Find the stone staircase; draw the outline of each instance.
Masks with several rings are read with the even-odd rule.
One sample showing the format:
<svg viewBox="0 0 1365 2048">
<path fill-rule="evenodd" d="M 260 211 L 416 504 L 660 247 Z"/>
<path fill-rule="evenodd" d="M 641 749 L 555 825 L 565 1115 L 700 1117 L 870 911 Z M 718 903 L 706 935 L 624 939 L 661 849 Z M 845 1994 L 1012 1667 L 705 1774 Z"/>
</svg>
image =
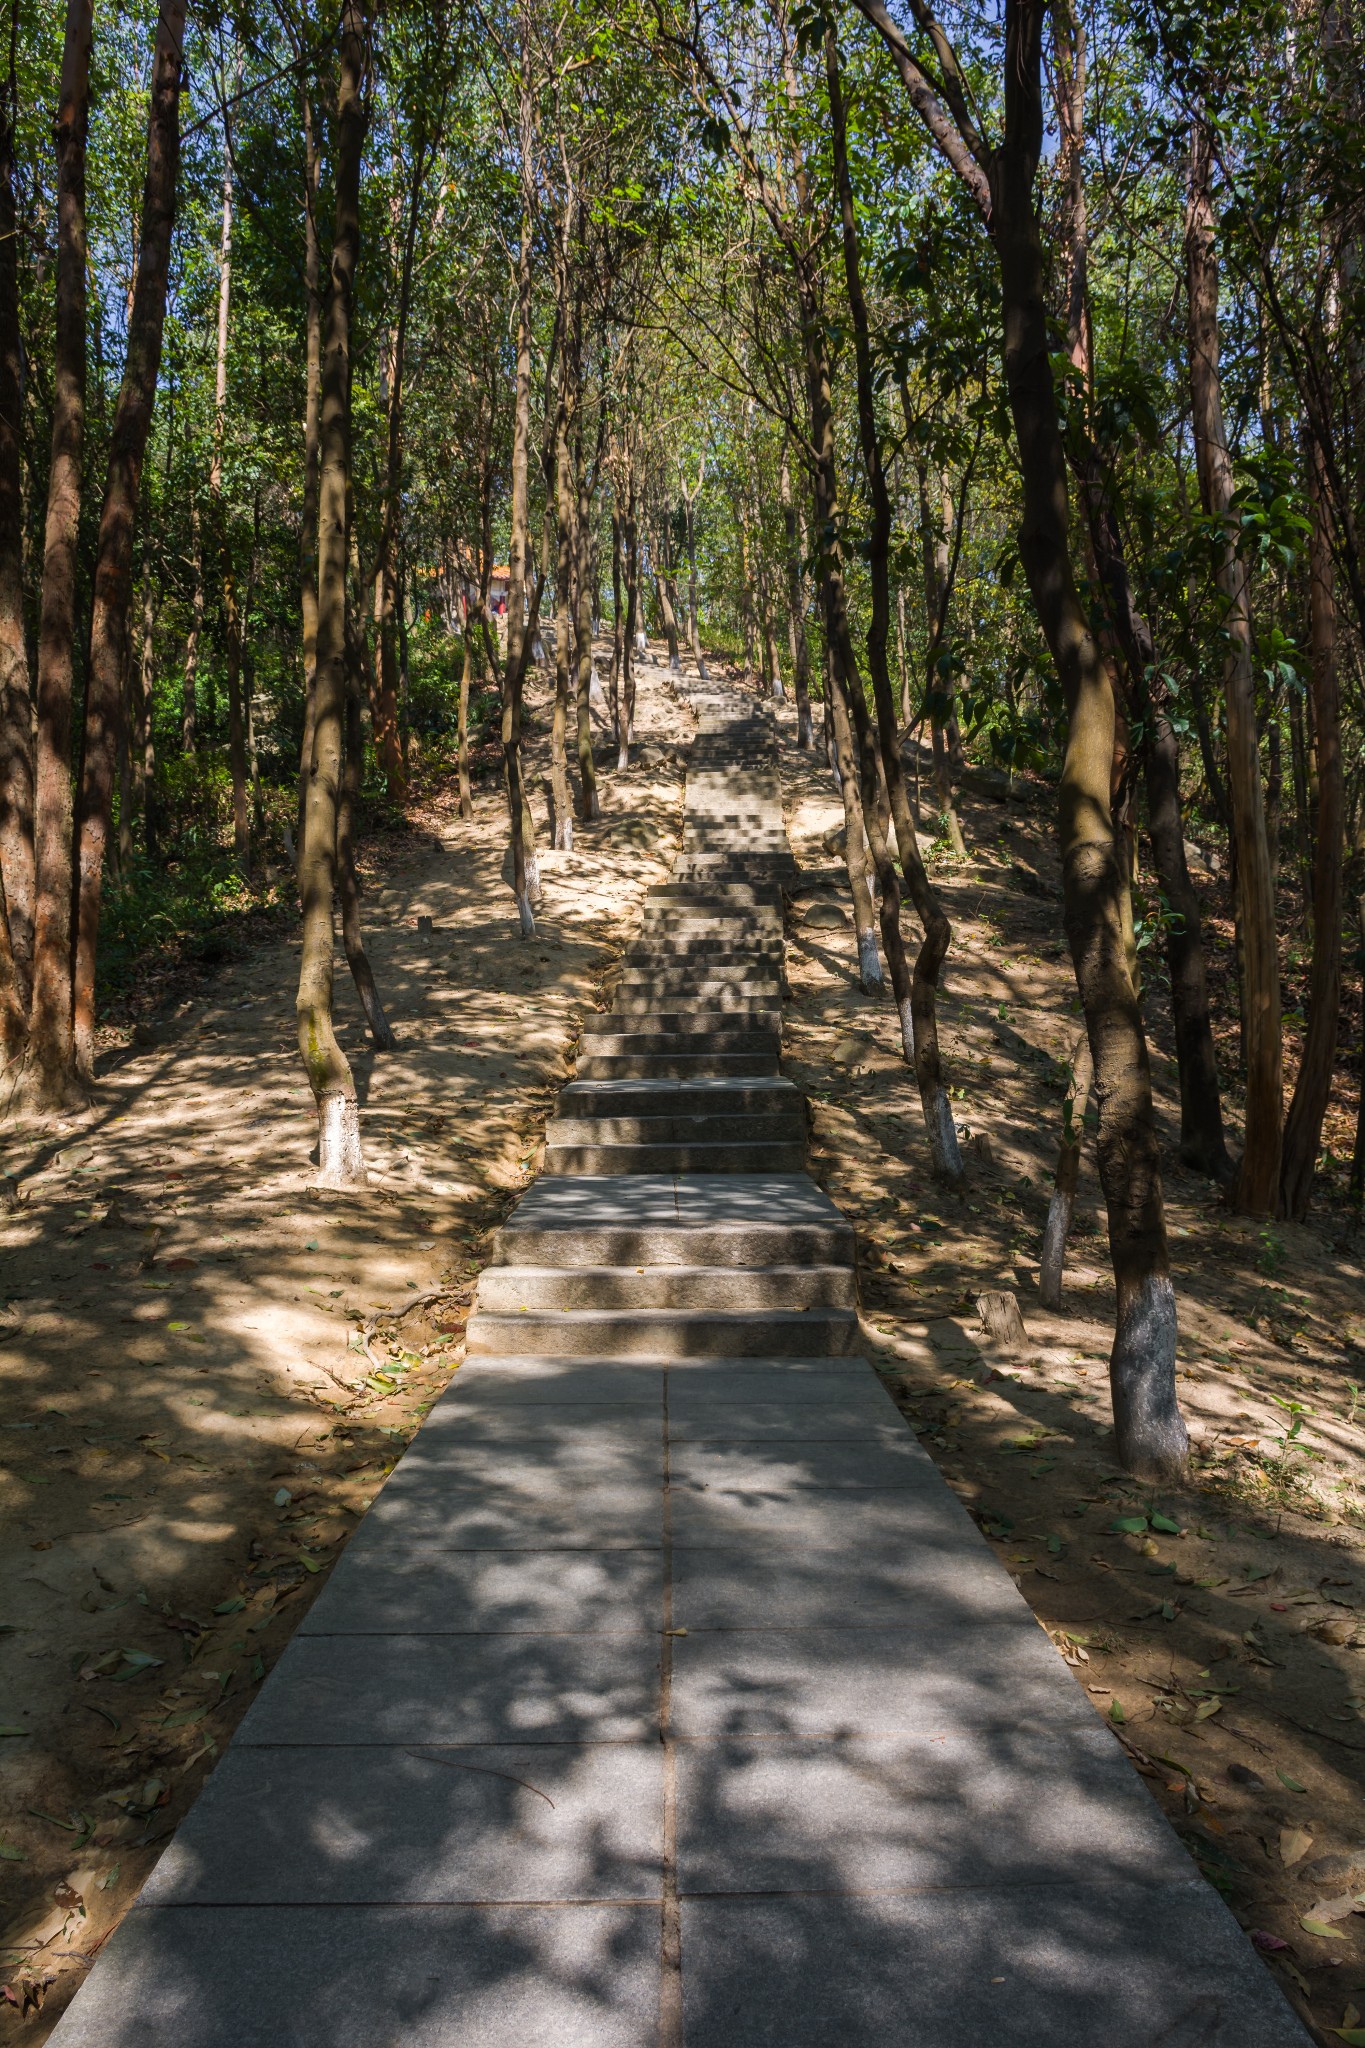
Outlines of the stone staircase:
<svg viewBox="0 0 1365 2048">
<path fill-rule="evenodd" d="M 1306 2048 L 1308 2037 L 1218 1896 L 1201 1877 L 996 1559 L 859 1355 L 852 1228 L 804 1170 L 804 1100 L 779 1071 L 783 834 L 773 726 L 749 699 L 700 688 L 683 845 L 671 883 L 652 893 L 609 1015 L 593 1020 L 547 1138 L 545 1169 L 504 1227 L 480 1284 L 465 1364 L 396 1467 L 140 1896 L 51 2038 L 57 2048 L 918 2048 Z"/>
</svg>

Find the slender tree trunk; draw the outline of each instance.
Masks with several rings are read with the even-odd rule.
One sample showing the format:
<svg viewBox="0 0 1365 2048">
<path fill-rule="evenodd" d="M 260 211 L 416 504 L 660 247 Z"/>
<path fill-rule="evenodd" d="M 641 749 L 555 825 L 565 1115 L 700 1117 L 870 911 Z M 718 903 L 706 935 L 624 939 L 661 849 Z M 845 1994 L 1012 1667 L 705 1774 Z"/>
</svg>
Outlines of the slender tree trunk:
<svg viewBox="0 0 1365 2048">
<path fill-rule="evenodd" d="M 618 772 L 627 771 L 634 732 L 636 692 L 635 669 L 635 647 L 639 606 L 640 573 L 637 490 L 633 464 L 629 471 L 624 535 L 627 600 L 622 669 L 622 704 L 618 740 Z"/>
<path fill-rule="evenodd" d="M 318 631 L 314 729 L 299 867 L 302 921 L 300 978 L 296 1005 L 300 1051 L 319 1115 L 318 1180 L 322 1186 L 348 1188 L 366 1184 L 353 1075 L 333 1025 L 334 895 L 337 878 L 337 831 L 347 699 L 346 592 L 349 548 L 348 505 L 351 458 L 350 362 L 352 305 L 359 245 L 360 168 L 366 120 L 363 98 L 366 22 L 359 0 L 344 0 L 339 32 L 339 73 L 335 137 L 335 221 L 321 386 Z"/>
<path fill-rule="evenodd" d="M 1142 751 L 1153 858 L 1160 884 L 1172 914 L 1166 921 L 1165 938 L 1181 1099 L 1181 1161 L 1228 1188 L 1237 1176 L 1225 1144 L 1218 1073 L 1211 1025 L 1200 904 L 1188 871 L 1181 802 L 1178 740 L 1171 720 L 1168 688 L 1162 676 L 1150 627 L 1134 597 L 1116 518 L 1095 462 L 1088 464 L 1085 487 L 1095 565 L 1104 588 L 1114 634 L 1124 657 L 1134 701 L 1142 713 Z M 1125 901 L 1124 939 L 1136 990 L 1136 950 L 1129 893 Z M 1132 846 L 1124 838 L 1128 860 Z"/>
<path fill-rule="evenodd" d="M 845 864 L 849 881 L 860 985 L 866 994 L 877 994 L 884 987 L 884 980 L 878 948 L 868 869 L 869 846 L 864 816 L 860 776 L 852 732 L 847 691 L 835 680 L 832 655 L 827 645 L 826 668 L 826 698 L 830 718 L 834 769 L 844 809 L 845 827 Z"/>
<path fill-rule="evenodd" d="M 522 0 L 519 19 L 518 128 L 520 156 L 521 212 L 517 275 L 517 329 L 511 482 L 507 660 L 505 664 L 501 730 L 514 891 L 522 937 L 535 935 L 534 903 L 540 897 L 534 838 L 522 774 L 521 733 L 524 676 L 534 625 L 528 625 L 527 609 L 530 553 L 529 481 L 533 223 L 532 154 L 534 143 L 534 107 L 531 83 L 531 0 Z"/>
<path fill-rule="evenodd" d="M 303 493 L 299 540 L 299 560 L 304 711 L 297 800 L 297 846 L 302 849 L 307 785 L 313 751 L 318 620 L 318 535 L 322 330 L 321 262 L 317 215 L 321 162 L 310 96 L 302 97 L 304 161 L 305 408 Z"/>
<path fill-rule="evenodd" d="M 224 606 L 225 656 L 229 722 L 229 753 L 233 790 L 234 846 L 237 862 L 243 873 L 249 872 L 251 856 L 245 723 L 241 686 L 242 625 L 232 553 L 230 523 L 223 492 L 224 443 L 226 434 L 227 372 L 231 286 L 234 191 L 233 167 L 229 157 L 223 172 L 213 451 L 210 472 L 210 493 L 217 533 Z"/>
<path fill-rule="evenodd" d="M 159 373 L 179 163 L 179 101 L 186 0 L 162 0 L 154 48 L 139 254 L 129 319 L 125 368 L 114 420 L 106 487 L 97 542 L 78 822 L 77 919 L 74 966 L 74 1053 L 78 1075 L 88 1082 L 94 1070 L 96 960 L 103 865 L 112 811 L 124 646 L 129 627 L 134 532 L 143 464 Z M 148 852 L 152 852 L 155 827 L 150 787 L 146 799 Z M 150 732 L 150 698 L 144 710 Z"/>
<path fill-rule="evenodd" d="M 554 474 L 557 523 L 557 551 L 555 609 L 555 692 L 551 729 L 551 785 L 553 816 L 553 846 L 570 851 L 573 845 L 573 817 L 567 762 L 567 731 L 570 695 L 570 652 L 572 621 L 573 526 L 576 509 L 576 495 L 570 465 L 569 410 L 573 400 L 570 390 L 572 348 L 567 344 L 562 361 L 562 376 L 556 417 Z"/>
<path fill-rule="evenodd" d="M 889 560 L 892 514 L 876 418 L 870 328 L 861 279 L 853 193 L 847 158 L 843 97 L 835 30 L 831 24 L 825 35 L 826 68 L 847 284 L 855 342 L 860 436 L 873 511 L 867 550 L 873 605 L 867 641 L 883 773 L 902 866 L 925 934 L 915 966 L 909 1024 L 901 1010 L 907 1056 L 914 1064 L 934 1172 L 950 1184 L 961 1183 L 963 1172 L 956 1131 L 941 1068 L 936 1016 L 937 980 L 951 941 L 951 928 L 924 869 L 910 812 L 889 670 Z M 842 567 L 827 581 L 827 610 L 837 667 L 846 663 L 853 678 Z M 828 492 L 837 487 L 831 413 L 821 389 L 824 426 L 815 443 Z M 887 898 L 898 908 L 895 875 L 888 857 L 883 876 L 883 933 L 889 922 Z M 829 525 L 835 526 L 833 498 L 825 510 Z"/>
<path fill-rule="evenodd" d="M 613 740 L 619 753 L 621 742 L 621 686 L 625 647 L 625 619 L 622 600 L 622 521 L 618 494 L 614 493 L 612 516 L 612 555 L 613 643 L 609 679 L 608 698 Z"/>
<path fill-rule="evenodd" d="M 593 595 L 589 537 L 592 513 L 592 490 L 580 440 L 576 450 L 577 484 L 574 525 L 576 609 L 575 655 L 576 740 L 580 782 L 579 818 L 587 823 L 600 817 L 601 811 L 596 782 L 590 714 L 593 673 Z"/>
<path fill-rule="evenodd" d="M 197 685 L 205 606 L 202 551 L 197 505 L 191 512 L 193 586 L 191 623 L 186 643 L 181 692 L 181 728 L 182 752 L 186 758 L 193 759 L 197 751 Z"/>
<path fill-rule="evenodd" d="M 691 650 L 699 675 L 705 675 L 705 665 L 700 646 L 695 521 L 695 503 L 700 493 L 702 478 L 699 474 L 696 491 L 684 495 L 688 561 L 688 637 Z"/>
<path fill-rule="evenodd" d="M 1313 862 L 1313 944 L 1307 1023 L 1299 1069 L 1284 1132 L 1281 1177 L 1281 1207 L 1287 1217 L 1301 1222 L 1308 1212 L 1324 1117 L 1336 1068 L 1342 973 L 1344 798 L 1331 516 L 1319 448 L 1310 440 L 1308 451 L 1309 491 L 1311 517 L 1310 578 L 1311 699 L 1314 719 L 1318 796 Z"/>
<path fill-rule="evenodd" d="M 1275 901 L 1264 810 L 1254 692 L 1253 640 L 1248 569 L 1238 555 L 1231 510 L 1235 480 L 1222 415 L 1219 353 L 1218 268 L 1211 189 L 1211 150 L 1207 126 L 1197 120 L 1192 127 L 1190 181 L 1185 243 L 1189 323 L 1189 364 L 1196 450 L 1204 512 L 1226 522 L 1216 577 L 1225 607 L 1224 631 L 1228 645 L 1224 676 L 1227 734 L 1227 771 L 1238 872 L 1238 920 L 1244 971 L 1245 1144 L 1237 1186 L 1238 1207 L 1254 1215 L 1273 1214 L 1279 1200 L 1283 1126 L 1281 1011 Z"/>
<path fill-rule="evenodd" d="M 143 592 L 140 674 L 136 739 L 141 771 L 140 789 L 143 819 L 144 846 L 149 861 L 156 860 L 159 850 L 159 823 L 156 792 L 156 756 L 154 715 L 156 594 L 152 578 L 148 575 Z"/>
<path fill-rule="evenodd" d="M 355 856 L 355 842 L 361 799 L 364 746 L 361 711 L 362 693 L 357 624 L 348 606 L 344 759 L 337 808 L 337 890 L 341 913 L 343 947 L 373 1043 L 381 1050 L 393 1050 L 397 1042 L 385 1014 L 364 942 Z"/>
<path fill-rule="evenodd" d="M 32 982 L 35 867 L 33 712 L 23 604 L 23 534 L 22 453 L 23 367 L 20 335 L 18 245 L 14 187 L 15 139 L 13 126 L 15 81 L 0 96 L 0 885 L 4 892 L 5 927 L 0 946 L 8 962 L 0 1041 L 6 1061 L 19 1054 L 26 1029 Z"/>
<path fill-rule="evenodd" d="M 390 802 L 401 802 L 405 789 L 399 722 L 396 624 L 398 532 L 401 503 L 404 381 L 415 247 L 426 160 L 424 149 L 419 149 L 414 167 L 399 268 L 397 312 L 389 341 L 385 478 L 380 541 L 376 572 L 376 622 L 378 630 L 378 680 L 375 743 Z"/>
<path fill-rule="evenodd" d="M 1042 1306 L 1055 1312 L 1061 1309 L 1066 1247 L 1074 1211 L 1084 1136 L 1084 1123 L 1093 1080 L 1093 1064 L 1088 1037 L 1082 1033 L 1073 1052 L 1070 1079 L 1063 1109 L 1063 1128 L 1053 1189 L 1045 1226 L 1040 1259 L 1039 1293 Z"/>
<path fill-rule="evenodd" d="M 74 1081 L 71 933 L 73 876 L 71 758 L 74 632 L 86 384 L 86 263 L 85 181 L 92 23 L 90 0 L 68 0 L 56 139 L 57 169 L 57 268 L 52 437 L 45 536 L 36 686 L 35 883 L 34 971 L 29 1043 L 34 1098 L 42 1106 L 58 1107 L 80 1097 Z"/>
<path fill-rule="evenodd" d="M 953 714 L 953 685 L 941 662 L 942 625 L 946 614 L 950 565 L 949 535 L 954 514 L 953 501 L 943 478 L 939 485 L 940 516 L 936 522 L 930 503 L 926 470 L 919 467 L 919 495 L 929 660 L 925 691 L 930 720 L 936 806 L 952 850 L 959 859 L 966 857 L 966 846 L 954 802 L 946 731 Z"/>
<path fill-rule="evenodd" d="M 671 508 L 665 504 L 660 507 L 656 561 L 656 589 L 659 601 L 664 633 L 669 653 L 669 669 L 674 674 L 681 674 L 680 641 L 674 595 L 670 538 Z"/>
<path fill-rule="evenodd" d="M 805 599 L 796 510 L 793 501 L 787 448 L 784 440 L 781 462 L 780 486 L 786 548 L 789 637 L 797 712 L 797 746 L 805 749 L 812 745 L 812 725 L 810 703 L 810 659 L 805 627 Z"/>
</svg>

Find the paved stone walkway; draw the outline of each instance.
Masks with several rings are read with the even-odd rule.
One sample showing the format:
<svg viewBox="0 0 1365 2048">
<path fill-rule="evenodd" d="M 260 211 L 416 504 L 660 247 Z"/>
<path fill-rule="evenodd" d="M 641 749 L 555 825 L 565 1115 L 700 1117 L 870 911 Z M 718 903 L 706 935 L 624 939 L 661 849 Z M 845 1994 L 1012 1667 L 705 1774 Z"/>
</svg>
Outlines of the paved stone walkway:
<svg viewBox="0 0 1365 2048">
<path fill-rule="evenodd" d="M 859 1354 L 851 1228 L 803 1171 L 804 1103 L 778 1070 L 784 841 L 772 726 L 753 703 L 707 688 L 689 777 L 685 838 L 672 883 L 654 892 L 610 1017 L 596 1018 L 549 1134 L 546 1169 L 505 1228 L 469 1331 L 469 1359 L 402 1459 L 150 1881 L 53 2037 L 58 2048 L 964 2048 L 1302 2048 L 1308 2038 L 1218 1896 L 1203 1881 L 1016 1591 Z"/>
</svg>

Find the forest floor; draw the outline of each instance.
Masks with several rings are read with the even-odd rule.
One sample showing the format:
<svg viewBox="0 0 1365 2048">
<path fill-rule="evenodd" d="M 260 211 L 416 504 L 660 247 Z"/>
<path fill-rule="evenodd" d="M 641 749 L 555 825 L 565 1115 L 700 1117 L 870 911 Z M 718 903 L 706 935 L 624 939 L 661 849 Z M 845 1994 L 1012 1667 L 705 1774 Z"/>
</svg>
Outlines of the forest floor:
<svg viewBox="0 0 1365 2048">
<path fill-rule="evenodd" d="M 0 2041 L 42 2042 L 140 1885 L 362 1512 L 459 1361 L 466 1307 L 491 1233 L 534 1172 L 545 1120 L 606 974 L 636 923 L 644 890 L 671 867 L 680 813 L 683 720 L 658 668 L 640 670 L 637 753 L 625 778 L 601 764 L 602 821 L 577 828 L 574 853 L 541 852 L 545 902 L 536 943 L 518 939 L 504 863 L 503 795 L 496 773 L 476 789 L 473 821 L 460 823 L 453 786 L 437 781 L 409 806 L 406 827 L 364 845 L 366 940 L 399 1049 L 375 1057 L 338 947 L 337 1028 L 358 1079 L 370 1190 L 345 1200 L 309 1188 L 316 1125 L 294 1038 L 297 937 L 268 938 L 194 988 L 179 974 L 160 1014 L 106 1038 L 96 1099 L 88 1114 L 0 1128 L 0 1168 L 17 1182 L 19 1201 L 0 1221 L 0 1977 Z M 527 736 L 537 815 L 548 758 L 547 690 L 532 684 Z M 357 1328 L 413 1295 L 412 1312 L 380 1323 L 365 1359 Z"/>
<path fill-rule="evenodd" d="M 493 1229 L 534 1172 L 540 1134 L 579 1028 L 676 841 L 684 724 L 658 670 L 642 670 L 639 756 L 626 781 L 602 775 L 604 820 L 579 830 L 573 856 L 543 855 L 546 904 L 536 945 L 512 936 L 498 783 L 485 784 L 465 825 L 441 782 L 410 807 L 407 830 L 367 844 L 366 930 L 401 1045 L 375 1059 L 339 962 L 338 1019 L 361 1089 L 371 1191 L 348 1202 L 309 1191 L 313 1119 L 292 1036 L 296 945 L 270 937 L 112 1046 L 90 1115 L 0 1133 L 0 1159 L 23 1199 L 0 1223 L 7 1306 L 0 1319 L 0 1929 L 0 2039 L 40 2043 L 139 1885 L 386 1472 L 458 1363 L 465 1308 Z M 843 820 L 828 779 L 780 712 L 793 850 L 835 886 L 796 902 L 789 928 L 786 1069 L 812 1098 L 812 1170 L 858 1226 L 866 1336 L 896 1398 L 1213 1882 L 1221 1889 L 1321 2038 L 1365 2008 L 1365 1811 L 1365 1357 L 1365 1247 L 1331 1208 L 1303 1227 L 1248 1224 L 1173 1164 L 1177 1102 L 1162 993 L 1149 997 L 1181 1332 L 1180 1389 L 1196 1450 L 1188 1485 L 1152 1493 L 1112 1463 L 1106 1376 L 1114 1297 L 1089 1156 L 1060 1315 L 1038 1308 L 1036 1264 L 1077 1020 L 1047 793 L 1025 785 L 1020 802 L 963 801 L 968 858 L 933 851 L 932 868 L 955 928 L 941 1009 L 945 1062 L 973 1165 L 961 1198 L 931 1183 L 914 1082 L 900 1058 L 893 1006 L 859 992 L 837 860 L 821 843 Z M 983 1289 L 1017 1294 L 1029 1340 L 1017 1358 L 994 1352 L 974 1307 Z M 454 1285 L 373 1338 L 378 1372 L 352 1347 L 374 1310 Z M 545 770 L 544 695 L 532 702 L 533 767 Z M 1311 1411 L 1289 1443 L 1291 1400 Z"/>
<path fill-rule="evenodd" d="M 968 1190 L 956 1197 L 931 1182 L 915 1082 L 901 1059 L 894 1005 L 860 993 L 851 925 L 828 907 L 848 900 L 831 840 L 843 811 L 820 762 L 794 748 L 794 720 L 783 711 L 783 770 L 791 843 L 804 867 L 831 872 L 833 889 L 797 899 L 789 925 L 785 1071 L 810 1094 L 813 1116 L 812 1171 L 857 1226 L 868 1347 L 912 1427 L 985 1532 L 1049 1635 L 1151 1786 L 1204 1874 L 1222 1891 L 1302 2014 L 1319 2030 L 1361 2027 L 1365 2004 L 1365 1560 L 1365 1246 L 1344 1212 L 1317 1208 L 1307 1226 L 1257 1224 L 1231 1214 L 1210 1187 L 1175 1164 L 1178 1100 L 1167 1004 L 1159 988 L 1147 1000 L 1163 1146 L 1167 1213 L 1180 1320 L 1179 1393 L 1195 1447 L 1188 1484 L 1155 1492 L 1115 1466 L 1106 1379 L 1115 1303 L 1092 1151 L 1088 1149 L 1060 1314 L 1039 1307 L 1038 1255 L 1056 1159 L 1066 1075 L 1080 1023 L 1064 941 L 1050 793 L 1025 783 L 1018 802 L 964 801 L 965 861 L 936 846 L 930 868 L 954 928 L 940 1008 L 944 1062 L 970 1159 Z M 1017 1357 L 994 1350 L 975 1309 L 986 1290 L 1016 1294 L 1029 1341 Z M 1336 1148 L 1350 1154 L 1345 1104 L 1336 1107 Z M 1203 885 L 1214 918 L 1222 907 L 1213 881 Z M 1306 1410 L 1295 1435 L 1291 1402 Z"/>
</svg>

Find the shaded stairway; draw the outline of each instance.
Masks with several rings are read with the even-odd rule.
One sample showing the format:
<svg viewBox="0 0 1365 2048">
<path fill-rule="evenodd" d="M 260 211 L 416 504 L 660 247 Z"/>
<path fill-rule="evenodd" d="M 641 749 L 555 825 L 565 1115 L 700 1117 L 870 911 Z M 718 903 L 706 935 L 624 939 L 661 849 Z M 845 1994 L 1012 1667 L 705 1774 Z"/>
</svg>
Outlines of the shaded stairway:
<svg viewBox="0 0 1365 2048">
<path fill-rule="evenodd" d="M 548 1136 L 545 1172 L 518 1206 L 481 1281 L 467 1362 L 398 1465 L 161 1863 L 55 2035 L 58 2048 L 838 2048 L 985 2048 L 1303 2048 L 1305 2033 L 859 1353 L 851 1228 L 803 1170 L 804 1103 L 779 1071 L 783 838 L 772 726 L 748 701 L 700 691 L 683 848 L 671 883 L 652 894 L 610 1016 L 594 1020 Z"/>
</svg>

